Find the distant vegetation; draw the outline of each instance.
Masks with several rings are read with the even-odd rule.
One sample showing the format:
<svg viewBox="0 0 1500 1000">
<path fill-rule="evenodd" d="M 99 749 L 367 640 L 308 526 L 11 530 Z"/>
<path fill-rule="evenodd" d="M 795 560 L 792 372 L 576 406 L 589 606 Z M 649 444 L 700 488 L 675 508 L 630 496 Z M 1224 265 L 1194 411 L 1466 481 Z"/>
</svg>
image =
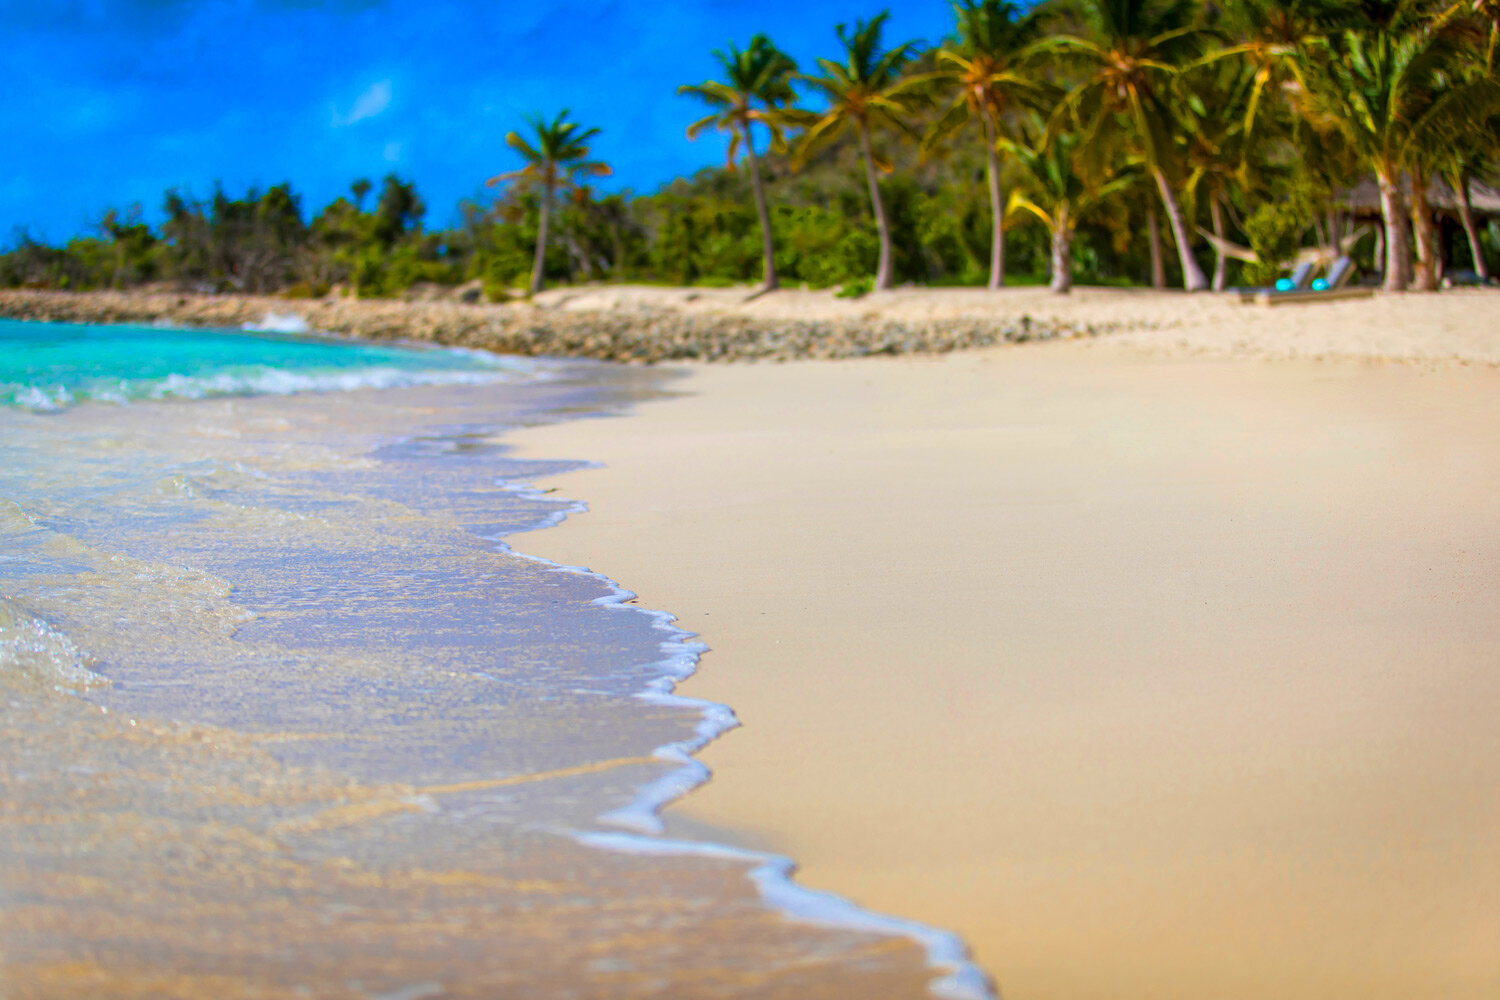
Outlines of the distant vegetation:
<svg viewBox="0 0 1500 1000">
<path fill-rule="evenodd" d="M 881 287 L 903 282 L 1000 286 L 1008 282 L 1180 284 L 1190 290 L 1270 277 L 1303 246 L 1348 249 L 1390 288 L 1436 288 L 1442 258 L 1486 276 L 1500 253 L 1500 228 L 1458 201 L 1455 224 L 1442 229 L 1425 193 L 1435 177 L 1459 193 L 1500 169 L 1500 0 L 1047 0 L 1026 11 L 1001 0 L 960 0 L 952 36 L 933 46 L 884 39 L 885 15 L 830 31 L 829 57 L 804 73 L 764 35 L 717 53 L 723 77 L 680 88 L 711 113 L 691 125 L 691 135 L 713 127 L 731 136 L 728 162 L 644 195 L 602 195 L 589 183 L 609 170 L 589 156 L 596 132 L 560 115 L 508 136 L 520 169 L 493 179 L 494 201 L 464 201 L 452 229 L 426 228 L 427 207 L 412 183 L 389 175 L 378 188 L 366 179 L 310 216 L 290 184 L 200 199 L 169 190 L 158 227 L 146 225 L 140 208 L 106 213 L 95 234 L 50 247 L 20 234 L 0 259 L 0 286 L 84 289 L 166 284 L 188 290 L 399 296 L 416 287 L 473 284 L 492 300 L 537 291 L 547 282 L 599 281 Z M 1361 236 L 1346 193 L 1372 178 L 1380 190 L 1379 222 Z"/>
</svg>

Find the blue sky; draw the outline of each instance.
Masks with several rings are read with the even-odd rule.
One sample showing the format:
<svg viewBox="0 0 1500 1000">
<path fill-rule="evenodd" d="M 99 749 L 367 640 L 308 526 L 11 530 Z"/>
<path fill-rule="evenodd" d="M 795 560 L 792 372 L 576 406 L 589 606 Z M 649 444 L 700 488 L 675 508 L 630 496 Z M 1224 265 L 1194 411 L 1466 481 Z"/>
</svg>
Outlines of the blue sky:
<svg viewBox="0 0 1500 1000">
<path fill-rule="evenodd" d="M 519 165 L 502 140 L 529 113 L 571 109 L 575 118 L 604 130 L 594 149 L 617 170 L 607 187 L 648 192 L 670 178 L 722 160 L 724 146 L 716 137 L 688 143 L 683 132 L 700 107 L 674 89 L 715 75 L 711 50 L 763 30 L 810 71 L 815 57 L 837 54 L 833 25 L 873 15 L 882 8 L 843 0 L 535 0 L 529 3 L 488 0 L 0 0 L 0 22 L 6 26 L 0 60 L 8 106 L 5 168 L 0 173 L 0 245 L 21 228 L 55 242 L 92 228 L 105 209 L 139 203 L 155 222 L 164 189 L 176 185 L 202 198 L 218 179 L 233 193 L 290 179 L 309 213 L 344 191 L 355 176 L 378 180 L 391 170 L 416 182 L 429 206 L 428 225 L 447 225 L 460 198 L 476 195 L 484 178 Z M 938 41 L 952 26 L 947 0 L 892 2 L 887 39 Z"/>
</svg>

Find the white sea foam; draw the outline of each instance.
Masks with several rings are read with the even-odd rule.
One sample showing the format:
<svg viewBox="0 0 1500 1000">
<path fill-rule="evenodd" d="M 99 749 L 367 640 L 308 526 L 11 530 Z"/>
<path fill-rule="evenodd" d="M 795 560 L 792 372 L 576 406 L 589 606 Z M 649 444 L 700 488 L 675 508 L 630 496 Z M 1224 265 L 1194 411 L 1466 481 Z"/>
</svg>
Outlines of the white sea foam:
<svg viewBox="0 0 1500 1000">
<path fill-rule="evenodd" d="M 588 846 L 631 854 L 698 856 L 752 863 L 749 876 L 766 905 L 792 919 L 809 924 L 911 939 L 924 949 L 928 965 L 942 974 L 929 985 L 930 993 L 945 1000 L 997 1000 L 997 994 L 985 972 L 970 958 L 966 944 L 955 934 L 913 921 L 869 911 L 837 894 L 803 887 L 794 882 L 795 863 L 786 857 L 708 842 L 684 841 L 662 837 L 661 809 L 708 781 L 712 772 L 692 756 L 719 736 L 740 725 L 730 706 L 674 694 L 675 685 L 693 674 L 700 657 L 709 647 L 679 625 L 670 613 L 629 604 L 636 596 L 611 580 L 586 568 L 565 566 L 540 557 L 517 553 L 523 557 L 604 582 L 612 591 L 593 603 L 651 617 L 653 627 L 668 634 L 659 646 L 664 658 L 651 665 L 658 673 L 635 697 L 659 705 L 691 709 L 701 714 L 692 737 L 658 747 L 651 756 L 676 766 L 663 776 L 639 788 L 631 802 L 597 817 L 598 821 L 626 832 L 566 831 L 571 837 Z M 585 503 L 575 501 L 538 527 L 553 526 L 568 516 L 588 510 Z M 518 493 L 540 499 L 544 495 L 529 485 L 501 484 Z"/>
<path fill-rule="evenodd" d="M 21 386 L 10 391 L 9 403 L 38 413 L 61 411 L 83 400 L 123 405 L 134 400 L 192 399 L 241 395 L 278 395 L 426 386 L 473 385 L 546 377 L 539 366 L 520 360 L 500 359 L 482 369 L 457 370 L 429 369 L 405 369 L 392 366 L 377 366 L 327 371 L 293 371 L 266 366 L 202 375 L 172 374 L 160 379 L 100 382 L 71 389 L 60 386 Z M 6 402 L 5 394 L 0 393 L 0 403 Z"/>
<path fill-rule="evenodd" d="M 64 634 L 10 602 L 0 598 L 0 671 L 17 671 L 59 688 L 74 688 L 98 686 L 108 683 L 107 679 L 88 668 L 89 658 Z"/>
<path fill-rule="evenodd" d="M 710 843 L 676 840 L 625 832 L 588 832 L 573 834 L 579 842 L 599 848 L 632 854 L 674 856 L 698 856 L 753 863 L 750 876 L 766 904 L 789 917 L 808 924 L 912 939 L 924 948 L 929 965 L 945 974 L 930 985 L 931 993 L 946 1000 L 995 1000 L 996 994 L 984 972 L 970 960 L 967 948 L 957 935 L 915 922 L 869 911 L 834 893 L 806 888 L 793 882 L 795 864 L 786 857 Z"/>
<path fill-rule="evenodd" d="M 243 324 L 243 329 L 251 331 L 291 333 L 305 333 L 310 332 L 311 328 L 305 319 L 299 314 L 292 312 L 283 313 L 273 312 L 268 312 L 259 322 Z"/>
<path fill-rule="evenodd" d="M 75 397 L 67 388 L 59 386 L 28 386 L 19 387 L 13 394 L 14 403 L 23 408 L 38 412 L 55 412 L 65 409 L 75 401 Z"/>
<path fill-rule="evenodd" d="M 454 385 L 490 383 L 511 375 L 510 370 L 465 371 L 413 370 L 390 367 L 377 367 L 321 372 L 301 372 L 266 367 L 234 373 L 225 372 L 201 376 L 171 375 L 147 384 L 143 396 L 150 399 L 179 398 L 191 399 L 229 395 L 287 395 L 308 392 L 343 391 L 427 385 Z"/>
</svg>

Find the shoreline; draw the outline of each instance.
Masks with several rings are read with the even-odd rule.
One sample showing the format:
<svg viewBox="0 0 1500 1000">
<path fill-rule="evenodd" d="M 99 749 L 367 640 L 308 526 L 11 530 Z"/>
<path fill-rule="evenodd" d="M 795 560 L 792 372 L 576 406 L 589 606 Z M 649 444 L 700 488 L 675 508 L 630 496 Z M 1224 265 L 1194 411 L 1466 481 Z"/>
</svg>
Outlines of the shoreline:
<svg viewBox="0 0 1500 1000">
<path fill-rule="evenodd" d="M 576 843 L 603 851 L 632 856 L 719 859 L 746 865 L 746 877 L 766 910 L 789 922 L 809 928 L 868 934 L 891 941 L 902 941 L 921 951 L 928 980 L 920 996 L 951 1000 L 999 1000 L 988 976 L 973 960 L 964 941 L 952 931 L 869 909 L 842 896 L 802 885 L 795 877 L 799 866 L 794 858 L 753 848 L 734 839 L 700 835 L 676 840 L 667 829 L 667 811 L 710 781 L 713 774 L 697 759 L 704 749 L 741 725 L 728 705 L 680 693 L 679 689 L 698 672 L 705 648 L 694 633 L 682 629 L 672 613 L 637 604 L 637 595 L 609 578 L 584 567 L 564 564 L 521 551 L 516 541 L 558 526 L 588 509 L 575 501 L 557 517 L 499 537 L 507 551 L 560 572 L 585 576 L 611 591 L 593 603 L 645 616 L 666 636 L 659 647 L 665 658 L 654 665 L 662 671 L 634 695 L 650 704 L 698 711 L 701 719 L 692 736 L 653 747 L 649 757 L 674 766 L 663 775 L 638 787 L 631 802 L 595 817 L 596 829 L 568 833 Z M 548 493 L 523 485 L 518 492 L 542 500 Z M 903 993 L 894 976 L 880 987 Z"/>
<path fill-rule="evenodd" d="M 1491 664 L 1500 634 L 1486 609 L 1500 596 L 1500 522 L 1487 499 L 1500 479 L 1500 449 L 1482 431 L 1500 418 L 1492 369 L 1301 361 L 1265 364 L 1143 351 L 1102 340 L 907 358 L 770 366 L 689 366 L 678 396 L 602 422 L 513 433 L 522 455 L 584 456 L 605 464 L 548 481 L 591 509 L 521 543 L 527 551 L 608 574 L 711 646 L 683 693 L 731 705 L 745 724 L 701 754 L 715 780 L 667 810 L 668 829 L 709 829 L 798 859 L 799 883 L 959 934 L 1012 1000 L 1133 1000 L 1269 993 L 1291 998 L 1489 996 L 1500 982 L 1487 946 L 1500 927 L 1500 852 L 1492 845 L 1500 750 L 1487 718 L 1500 699 Z"/>
<path fill-rule="evenodd" d="M 1012 1000 L 1190 1000 L 1218 991 L 1300 997 L 1479 998 L 1500 986 L 1483 948 L 1500 930 L 1500 857 L 1486 838 L 1500 823 L 1483 794 L 1499 783 L 1500 746 L 1485 727 L 1500 703 L 1489 661 L 1500 639 L 1484 610 L 1500 595 L 1497 445 L 1483 433 L 1500 419 L 1493 362 L 1500 340 L 1488 292 L 1386 297 L 1286 313 L 1227 306 L 1222 298 L 1084 291 L 1046 320 L 1111 334 L 1053 343 L 806 363 L 685 365 L 670 399 L 642 403 L 628 415 L 504 433 L 522 457 L 574 457 L 606 465 L 545 480 L 591 509 L 519 541 L 517 550 L 617 580 L 713 647 L 680 694 L 736 708 L 746 726 L 701 754 L 716 780 L 667 810 L 666 828 L 796 859 L 803 887 L 833 891 L 866 910 L 958 932 Z M 767 338 L 791 324 L 847 324 L 866 348 L 882 323 L 936 331 L 979 322 L 1002 301 L 1032 317 L 1035 292 L 910 291 L 856 303 L 800 292 L 739 304 L 696 290 L 603 288 L 552 292 L 541 309 L 573 338 L 613 313 L 631 337 L 661 320 L 695 338 L 737 322 Z M 403 303 L 363 303 L 391 338 L 427 313 Z M 285 300 L 213 300 L 261 319 Z"/>
<path fill-rule="evenodd" d="M 372 340 L 408 340 L 525 356 L 552 356 L 647 364 L 672 361 L 738 361 L 846 358 L 885 354 L 940 353 L 1004 343 L 1097 335 L 1098 326 L 1035 319 L 1027 314 L 970 314 L 915 321 L 858 311 L 811 319 L 768 316 L 731 308 L 708 311 L 674 308 L 638 296 L 630 305 L 577 303 L 578 292 L 566 289 L 540 295 L 535 304 L 473 304 L 453 302 L 338 299 L 301 300 L 262 296 L 121 292 L 59 292 L 0 290 L 0 317 L 21 320 L 90 323 L 172 323 L 196 327 L 239 328 L 271 318 L 284 320 L 294 317 L 308 329 Z"/>
<path fill-rule="evenodd" d="M 1500 288 L 1463 288 L 1434 293 L 1378 293 L 1372 298 L 1269 308 L 1239 302 L 1235 295 L 1129 289 L 1079 288 L 1065 297 L 1037 287 L 1013 287 L 994 292 L 972 288 L 910 288 L 841 300 L 833 292 L 786 289 L 758 297 L 745 289 L 601 285 L 550 289 L 529 303 L 470 304 L 448 300 L 425 301 L 312 299 L 150 292 L 52 292 L 0 289 L 0 317 L 81 322 L 172 322 L 191 326 L 240 327 L 274 316 L 295 317 L 309 328 L 376 340 L 403 339 L 516 354 L 571 356 L 630 363 L 760 361 L 849 358 L 876 355 L 934 355 L 1042 340 L 1075 340 L 1117 344 L 1156 355 L 1288 359 L 1352 359 L 1385 363 L 1447 363 L 1500 365 Z"/>
<path fill-rule="evenodd" d="M 731 995 L 737 986 L 771 998 L 839 998 L 854 993 L 922 998 L 933 981 L 967 983 L 966 1000 L 991 996 L 941 933 L 862 912 L 789 885 L 781 859 L 703 845 L 686 851 L 657 838 L 623 839 L 603 817 L 648 812 L 728 714 L 666 693 L 697 652 L 667 614 L 638 607 L 610 580 L 515 551 L 511 544 L 574 510 L 530 484 L 556 465 L 506 462 L 504 428 L 538 419 L 581 419 L 659 390 L 668 374 L 578 363 L 579 376 L 507 394 L 482 385 L 139 404 L 114 413 L 77 407 L 44 416 L 0 407 L 7 456 L 37 455 L 8 463 L 13 530 L 66 533 L 69 489 L 84 509 L 113 457 L 139 482 L 152 466 L 183 470 L 183 488 L 116 489 L 96 516 L 130 519 L 141 496 L 155 525 L 198 503 L 197 484 L 210 482 L 229 547 L 182 543 L 199 518 L 137 562 L 124 542 L 68 549 L 71 559 L 122 569 L 89 572 L 80 588 L 18 585 L 28 611 L 0 602 L 0 669 L 11 712 L 0 741 L 17 765 L 1 776 L 0 842 L 19 904 L 0 914 L 0 938 L 15 949 L 0 978 L 57 997 L 98 995 L 101 983 L 147 995 L 169 978 L 177 995 L 430 995 Z M 314 641 L 339 628 L 339 653 L 323 660 L 283 627 L 267 652 L 263 627 L 308 613 Z M 51 478 L 53 530 L 30 521 L 24 482 Z M 302 489 L 319 498 L 317 517 L 264 517 Z M 76 686 L 94 654 L 109 681 L 80 698 L 53 685 Z M 239 489 L 210 469 L 257 470 Z M 540 685 L 527 673 L 539 661 L 557 670 Z"/>
</svg>

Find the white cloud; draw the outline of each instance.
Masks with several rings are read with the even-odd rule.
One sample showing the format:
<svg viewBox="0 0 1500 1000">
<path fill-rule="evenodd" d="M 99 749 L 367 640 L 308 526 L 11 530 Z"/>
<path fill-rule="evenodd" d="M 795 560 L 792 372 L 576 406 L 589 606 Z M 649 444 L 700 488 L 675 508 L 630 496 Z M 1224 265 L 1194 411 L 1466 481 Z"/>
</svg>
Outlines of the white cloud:
<svg viewBox="0 0 1500 1000">
<path fill-rule="evenodd" d="M 392 100 L 393 90 L 391 81 L 387 79 L 374 83 L 356 99 L 347 114 L 341 115 L 335 111 L 332 122 L 334 128 L 350 125 L 362 120 L 375 117 L 386 111 Z"/>
</svg>

